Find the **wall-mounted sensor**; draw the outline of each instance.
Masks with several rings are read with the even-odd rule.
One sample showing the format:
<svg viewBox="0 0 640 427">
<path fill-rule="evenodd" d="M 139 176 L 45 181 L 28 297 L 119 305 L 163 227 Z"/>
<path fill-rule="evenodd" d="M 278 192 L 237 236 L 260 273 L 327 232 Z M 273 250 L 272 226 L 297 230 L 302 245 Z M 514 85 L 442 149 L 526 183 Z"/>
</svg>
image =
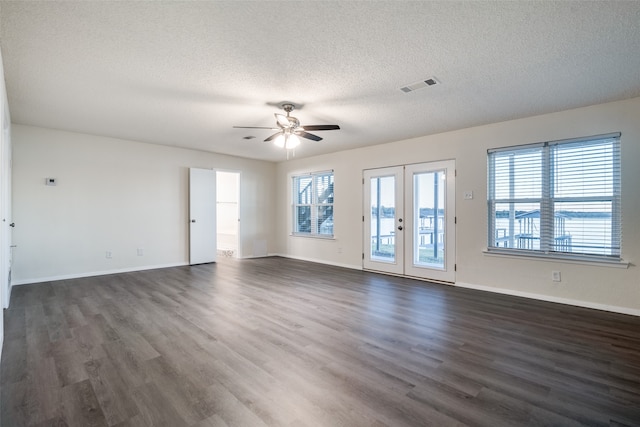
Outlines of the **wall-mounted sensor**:
<svg viewBox="0 0 640 427">
<path fill-rule="evenodd" d="M 56 186 L 56 179 L 54 178 L 46 178 L 45 181 L 46 185 L 51 186 Z"/>
</svg>

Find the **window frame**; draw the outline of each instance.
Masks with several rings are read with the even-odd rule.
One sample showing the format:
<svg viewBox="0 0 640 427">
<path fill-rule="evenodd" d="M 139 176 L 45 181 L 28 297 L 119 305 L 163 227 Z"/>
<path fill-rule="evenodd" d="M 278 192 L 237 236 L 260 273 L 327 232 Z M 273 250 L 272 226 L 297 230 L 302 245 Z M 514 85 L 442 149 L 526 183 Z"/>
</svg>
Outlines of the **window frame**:
<svg viewBox="0 0 640 427">
<path fill-rule="evenodd" d="M 333 224 L 331 227 L 331 234 L 325 233 L 321 233 L 320 226 L 318 221 L 319 215 L 318 216 L 319 209 L 326 209 L 330 206 L 331 214 L 331 218 L 334 218 L 335 177 L 333 169 L 324 171 L 304 173 L 291 175 L 291 199 L 292 213 L 291 236 L 304 237 L 308 237 L 324 239 L 335 239 L 335 230 Z M 329 185 L 331 189 L 327 197 L 331 201 L 319 201 L 317 192 L 319 179 L 329 176 Z M 299 225 L 298 213 L 300 207 L 308 207 L 309 211 L 310 231 L 298 231 Z M 311 198 L 310 203 L 301 203 L 299 197 L 299 182 L 303 179 L 308 179 L 312 179 L 306 187 L 310 186 Z"/>
<path fill-rule="evenodd" d="M 599 262 L 610 264 L 627 264 L 622 262 L 622 248 L 621 167 L 621 132 L 608 134 L 491 149 L 487 150 L 487 247 L 485 254 L 534 257 L 556 260 Z M 611 169 L 611 194 L 594 196 L 586 195 L 569 195 L 555 196 L 554 189 L 559 183 L 554 174 L 557 166 L 555 162 L 561 147 L 569 144 L 586 146 L 590 143 L 598 144 L 608 139 L 612 140 Z M 603 245 L 602 250 L 611 249 L 611 254 L 576 252 L 557 250 L 554 232 L 556 216 L 555 203 L 611 203 L 611 226 L 608 236 L 611 242 L 609 247 Z M 496 233 L 496 204 L 514 203 L 539 204 L 539 249 L 508 247 L 500 247 Z M 510 193 L 508 198 L 496 198 L 496 168 L 495 163 L 497 154 L 508 152 L 523 154 L 528 150 L 540 150 L 540 197 L 514 197 L 513 187 L 518 187 L 518 183 L 514 175 L 500 182 L 508 182 Z M 509 230 L 510 236 L 514 235 L 514 230 Z"/>
</svg>

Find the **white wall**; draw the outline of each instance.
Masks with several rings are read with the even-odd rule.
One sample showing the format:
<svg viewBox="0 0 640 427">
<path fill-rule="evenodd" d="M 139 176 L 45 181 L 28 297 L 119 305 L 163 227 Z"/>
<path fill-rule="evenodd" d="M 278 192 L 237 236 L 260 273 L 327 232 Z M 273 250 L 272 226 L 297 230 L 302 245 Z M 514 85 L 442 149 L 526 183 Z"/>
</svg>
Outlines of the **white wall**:
<svg viewBox="0 0 640 427">
<path fill-rule="evenodd" d="M 640 97 L 628 100 L 466 129 L 327 155 L 279 163 L 277 170 L 278 206 L 277 223 L 277 250 L 281 255 L 356 268 L 362 267 L 362 170 L 371 168 L 448 159 L 456 160 L 457 268 L 456 284 L 555 301 L 640 315 L 640 274 L 637 265 L 640 257 Z M 622 174 L 623 258 L 633 264 L 627 269 L 559 262 L 489 256 L 485 254 L 487 229 L 486 197 L 486 153 L 488 148 L 507 146 L 608 133 L 622 132 Z M 335 169 L 335 211 L 334 226 L 335 240 L 323 240 L 291 236 L 290 177 L 292 173 Z M 562 283 L 551 282 L 551 270 L 562 271 Z M 473 200 L 463 200 L 463 191 L 474 191 Z"/>
<path fill-rule="evenodd" d="M 273 228 L 275 208 L 273 203 L 275 164 L 204 152 L 13 124 L 12 130 L 13 150 L 13 215 L 16 225 L 13 236 L 15 246 L 13 277 L 16 284 L 174 265 L 188 264 L 188 167 L 234 170 L 241 171 L 241 245 L 243 256 L 264 255 L 263 251 L 254 254 L 254 247 L 271 246 L 275 238 Z M 48 176 L 57 179 L 57 186 L 45 186 L 45 180 Z M 144 248 L 144 256 L 137 256 L 137 248 Z M 112 259 L 105 258 L 105 251 L 112 251 Z"/>
</svg>

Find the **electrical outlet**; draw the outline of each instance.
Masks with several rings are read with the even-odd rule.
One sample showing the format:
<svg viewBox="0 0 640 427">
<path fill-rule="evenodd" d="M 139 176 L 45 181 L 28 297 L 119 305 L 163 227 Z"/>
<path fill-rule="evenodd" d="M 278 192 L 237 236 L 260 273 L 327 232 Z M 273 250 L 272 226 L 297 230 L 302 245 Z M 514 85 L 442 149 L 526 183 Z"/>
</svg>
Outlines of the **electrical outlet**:
<svg viewBox="0 0 640 427">
<path fill-rule="evenodd" d="M 469 200 L 473 199 L 473 191 L 465 191 L 464 194 L 464 198 L 465 200 Z"/>
<path fill-rule="evenodd" d="M 106 251 L 105 256 L 107 259 L 111 259 L 112 257 L 112 252 L 110 251 Z"/>
<path fill-rule="evenodd" d="M 143 256 L 144 254 L 144 249 L 142 248 L 137 248 L 137 256 Z"/>
<path fill-rule="evenodd" d="M 561 272 L 559 271 L 552 271 L 552 281 L 557 282 L 561 282 Z"/>
</svg>

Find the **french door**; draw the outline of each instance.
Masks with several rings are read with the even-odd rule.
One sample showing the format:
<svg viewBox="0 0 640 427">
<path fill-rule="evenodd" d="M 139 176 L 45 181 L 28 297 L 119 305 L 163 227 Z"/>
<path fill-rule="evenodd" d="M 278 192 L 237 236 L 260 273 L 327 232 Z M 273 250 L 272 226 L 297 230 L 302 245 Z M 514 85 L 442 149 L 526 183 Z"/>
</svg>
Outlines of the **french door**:
<svg viewBox="0 0 640 427">
<path fill-rule="evenodd" d="M 364 170 L 364 252 L 363 267 L 368 270 L 455 283 L 455 162 L 450 160 L 368 170 Z"/>
</svg>

